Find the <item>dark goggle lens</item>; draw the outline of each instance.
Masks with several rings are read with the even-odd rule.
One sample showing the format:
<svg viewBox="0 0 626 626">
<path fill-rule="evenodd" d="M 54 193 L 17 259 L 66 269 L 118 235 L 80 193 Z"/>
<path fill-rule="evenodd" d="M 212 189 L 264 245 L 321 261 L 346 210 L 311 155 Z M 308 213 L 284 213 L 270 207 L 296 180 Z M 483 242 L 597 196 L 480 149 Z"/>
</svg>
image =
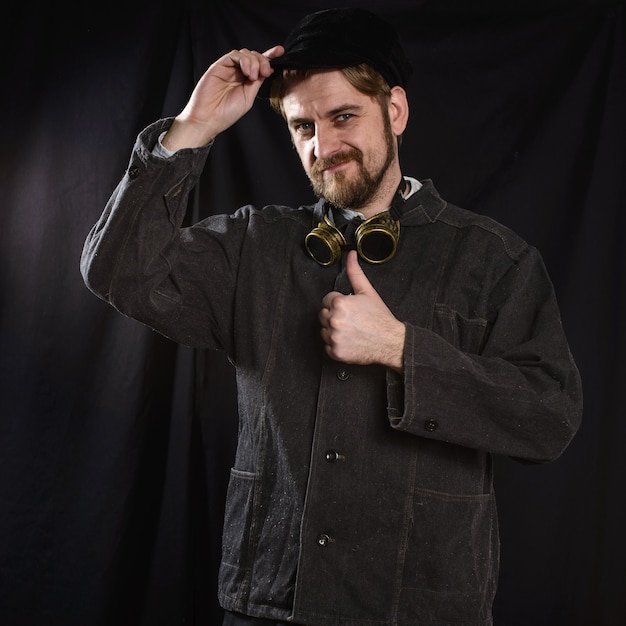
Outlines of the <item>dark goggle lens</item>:
<svg viewBox="0 0 626 626">
<path fill-rule="evenodd" d="M 332 264 L 334 259 L 333 251 L 328 243 L 325 239 L 314 234 L 311 234 L 306 238 L 305 243 L 309 255 L 318 263 L 324 266 Z"/>
<path fill-rule="evenodd" d="M 358 245 L 358 251 L 362 258 L 371 263 L 383 263 L 391 258 L 395 254 L 396 246 L 396 240 L 390 232 L 385 230 L 371 230 L 363 235 L 359 240 Z"/>
<path fill-rule="evenodd" d="M 319 223 L 305 238 L 305 246 L 310 256 L 319 264 L 323 266 L 329 266 L 340 260 L 342 247 L 346 242 L 342 234 L 330 221 L 326 215 L 324 221 Z"/>
</svg>

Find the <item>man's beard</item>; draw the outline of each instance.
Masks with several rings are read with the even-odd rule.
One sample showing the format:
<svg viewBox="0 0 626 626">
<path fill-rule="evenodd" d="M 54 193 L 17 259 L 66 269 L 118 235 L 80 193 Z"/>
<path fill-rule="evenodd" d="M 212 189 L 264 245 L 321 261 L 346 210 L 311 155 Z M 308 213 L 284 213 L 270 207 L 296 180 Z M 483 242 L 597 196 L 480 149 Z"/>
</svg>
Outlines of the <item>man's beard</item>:
<svg viewBox="0 0 626 626">
<path fill-rule="evenodd" d="M 385 118 L 385 134 L 386 152 L 385 159 L 377 170 L 370 172 L 365 168 L 362 151 L 354 148 L 326 159 L 319 159 L 313 164 L 309 173 L 309 179 L 314 192 L 319 197 L 324 197 L 336 206 L 340 208 L 356 210 L 368 204 L 376 194 L 387 170 L 395 158 L 395 138 L 392 132 L 388 118 Z M 328 168 L 352 160 L 357 164 L 358 175 L 350 180 L 343 171 L 338 172 L 332 175 L 329 181 L 325 181 L 323 171 Z"/>
</svg>

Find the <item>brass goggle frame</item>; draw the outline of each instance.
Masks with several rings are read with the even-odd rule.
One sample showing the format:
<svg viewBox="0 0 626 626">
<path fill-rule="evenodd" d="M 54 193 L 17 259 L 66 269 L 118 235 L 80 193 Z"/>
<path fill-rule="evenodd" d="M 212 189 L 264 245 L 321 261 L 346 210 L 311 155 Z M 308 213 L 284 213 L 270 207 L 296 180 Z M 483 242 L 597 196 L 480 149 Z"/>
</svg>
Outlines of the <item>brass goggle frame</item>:
<svg viewBox="0 0 626 626">
<path fill-rule="evenodd" d="M 385 263 L 393 257 L 396 251 L 400 233 L 400 222 L 391 217 L 390 211 L 387 210 L 371 217 L 358 226 L 355 233 L 355 240 L 357 252 L 361 258 L 370 263 L 375 264 Z M 323 266 L 329 266 L 335 263 L 341 258 L 342 250 L 349 246 L 343 234 L 325 214 L 323 219 L 305 238 L 305 246 L 310 256 L 318 263 Z"/>
</svg>

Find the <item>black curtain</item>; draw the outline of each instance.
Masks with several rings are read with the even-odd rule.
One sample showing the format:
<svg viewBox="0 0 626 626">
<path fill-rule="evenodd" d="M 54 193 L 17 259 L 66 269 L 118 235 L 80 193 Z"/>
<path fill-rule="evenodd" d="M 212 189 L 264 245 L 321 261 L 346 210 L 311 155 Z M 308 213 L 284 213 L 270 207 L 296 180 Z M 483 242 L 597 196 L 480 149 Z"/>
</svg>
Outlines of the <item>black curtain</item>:
<svg viewBox="0 0 626 626">
<path fill-rule="evenodd" d="M 279 42 L 302 14 L 336 5 L 361 4 L 397 24 L 416 70 L 409 91 L 411 115 L 401 154 L 405 174 L 432 179 L 446 199 L 505 223 L 541 250 L 555 285 L 565 328 L 584 381 L 585 409 L 581 430 L 562 458 L 548 465 L 528 466 L 496 458 L 502 541 L 502 570 L 495 610 L 496 626 L 620 626 L 626 623 L 626 507 L 622 479 L 626 476 L 624 372 L 624 188 L 626 157 L 626 47 L 623 2 L 534 0 L 317 2 L 176 2 L 81 3 L 23 3 L 5 8 L 1 41 L 0 232 L 0 623 L 4 626 L 126 626 L 218 625 L 221 613 L 215 599 L 224 493 L 238 428 L 232 367 L 221 354 L 178 346 L 101 302 L 85 288 L 77 267 L 83 241 L 125 169 L 136 134 L 153 119 L 178 113 L 205 67 L 233 47 L 265 49 Z M 282 120 L 262 101 L 237 125 L 219 137 L 189 208 L 189 221 L 251 203 L 309 204 L 313 199 Z"/>
</svg>

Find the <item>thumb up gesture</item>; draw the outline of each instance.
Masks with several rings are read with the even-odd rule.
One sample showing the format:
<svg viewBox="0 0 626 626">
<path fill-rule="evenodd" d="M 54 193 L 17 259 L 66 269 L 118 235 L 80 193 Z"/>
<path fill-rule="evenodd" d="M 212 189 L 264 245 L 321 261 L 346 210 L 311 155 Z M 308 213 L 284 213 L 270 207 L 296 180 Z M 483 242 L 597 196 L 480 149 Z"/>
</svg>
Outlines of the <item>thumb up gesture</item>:
<svg viewBox="0 0 626 626">
<path fill-rule="evenodd" d="M 335 360 L 355 364 L 381 364 L 402 373 L 405 332 L 405 326 L 391 312 L 369 281 L 359 264 L 356 251 L 352 250 L 348 254 L 346 261 L 346 271 L 354 292 L 351 296 L 334 291 L 329 293 L 324 297 L 319 315 L 321 326 L 321 334 L 328 355 Z"/>
</svg>

